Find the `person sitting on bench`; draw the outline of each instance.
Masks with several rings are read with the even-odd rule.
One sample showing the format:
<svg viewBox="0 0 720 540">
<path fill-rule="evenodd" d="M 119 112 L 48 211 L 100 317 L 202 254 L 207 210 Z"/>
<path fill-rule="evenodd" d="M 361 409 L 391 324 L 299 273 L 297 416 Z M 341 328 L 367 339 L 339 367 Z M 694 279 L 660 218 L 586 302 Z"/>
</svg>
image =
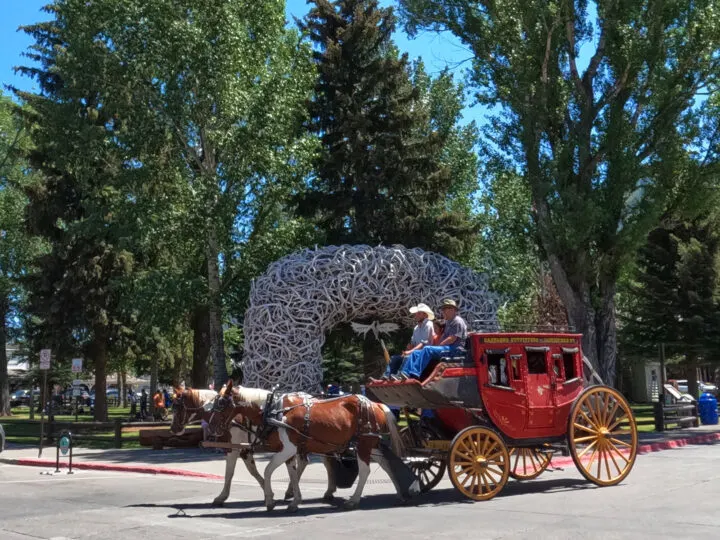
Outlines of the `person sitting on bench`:
<svg viewBox="0 0 720 540">
<path fill-rule="evenodd" d="M 382 379 L 387 380 L 395 375 L 401 367 L 403 360 L 409 356 L 413 351 L 420 350 L 425 346 L 433 343 L 434 333 L 433 326 L 434 314 L 431 308 L 423 303 L 421 303 L 416 306 L 411 307 L 409 311 L 413 314 L 416 322 L 410 343 L 405 351 L 401 354 L 392 356 Z"/>
<path fill-rule="evenodd" d="M 454 353 L 465 344 L 467 336 L 467 323 L 459 316 L 456 302 L 450 299 L 445 299 L 440 309 L 446 322 L 444 331 L 439 344 L 435 346 L 426 346 L 411 353 L 405 361 L 401 369 L 401 375 L 413 378 L 419 378 L 432 360 L 440 358 L 445 353 Z"/>
</svg>

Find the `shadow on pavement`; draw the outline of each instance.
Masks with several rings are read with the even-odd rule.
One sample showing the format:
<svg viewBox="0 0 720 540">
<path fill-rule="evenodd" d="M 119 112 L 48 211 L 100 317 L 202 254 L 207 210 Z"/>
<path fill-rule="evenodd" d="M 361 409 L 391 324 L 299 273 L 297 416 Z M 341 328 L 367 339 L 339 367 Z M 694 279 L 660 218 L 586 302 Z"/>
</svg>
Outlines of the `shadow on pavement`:
<svg viewBox="0 0 720 540">
<path fill-rule="evenodd" d="M 269 518 L 285 518 L 291 515 L 304 516 L 312 516 L 345 511 L 343 505 L 346 499 L 338 497 L 331 505 L 320 498 L 305 499 L 295 514 L 288 513 L 283 507 L 287 506 L 288 501 L 276 500 L 276 509 L 266 513 L 262 499 L 250 501 L 233 501 L 225 503 L 222 507 L 215 507 L 211 503 L 143 504 L 131 505 L 127 507 L 144 508 L 166 508 L 177 511 L 167 517 L 172 518 L 210 518 L 233 519 L 256 518 L 263 515 Z M 400 506 L 412 506 L 421 507 L 466 504 L 476 503 L 466 498 L 453 488 L 444 488 L 431 491 L 405 503 L 399 502 L 395 494 L 373 494 L 364 496 L 357 511 L 370 511 L 394 508 Z M 509 482 L 497 497 L 498 501 L 503 498 L 536 493 L 554 493 L 598 488 L 593 484 L 581 479 L 565 479 L 538 480 L 526 482 Z M 191 510 L 212 511 L 212 513 L 187 514 Z"/>
</svg>

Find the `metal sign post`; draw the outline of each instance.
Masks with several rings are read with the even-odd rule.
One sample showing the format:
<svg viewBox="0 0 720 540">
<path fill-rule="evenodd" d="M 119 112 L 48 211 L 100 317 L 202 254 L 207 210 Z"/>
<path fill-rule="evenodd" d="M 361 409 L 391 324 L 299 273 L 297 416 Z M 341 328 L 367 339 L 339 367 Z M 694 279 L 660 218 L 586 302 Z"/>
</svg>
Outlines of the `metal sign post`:
<svg viewBox="0 0 720 540">
<path fill-rule="evenodd" d="M 81 395 L 81 390 L 80 386 L 81 382 L 79 379 L 73 380 L 73 396 L 75 403 L 75 420 L 77 423 L 78 417 L 79 400 Z M 82 373 L 83 358 L 73 358 L 71 362 L 71 369 L 72 373 L 77 374 Z"/>
<path fill-rule="evenodd" d="M 44 349 L 40 351 L 40 368 L 43 372 L 43 386 L 40 393 L 41 401 L 41 425 L 39 447 L 39 458 L 41 457 L 43 448 L 44 430 L 44 422 L 45 404 L 47 396 L 46 390 L 47 386 L 47 372 L 50 368 L 51 354 L 51 349 Z"/>
<path fill-rule="evenodd" d="M 80 386 L 82 383 L 82 381 L 78 379 L 73 380 L 72 394 L 75 404 L 75 421 L 78 422 L 78 417 L 79 401 L 82 391 Z"/>
</svg>

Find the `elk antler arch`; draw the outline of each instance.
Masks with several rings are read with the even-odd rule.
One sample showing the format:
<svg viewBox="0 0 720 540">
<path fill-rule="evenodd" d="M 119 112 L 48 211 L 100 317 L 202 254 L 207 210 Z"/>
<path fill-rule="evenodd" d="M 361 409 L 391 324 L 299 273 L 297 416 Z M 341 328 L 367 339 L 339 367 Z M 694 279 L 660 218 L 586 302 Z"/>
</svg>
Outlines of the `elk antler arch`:
<svg viewBox="0 0 720 540">
<path fill-rule="evenodd" d="M 495 329 L 500 296 L 488 290 L 488 278 L 435 253 L 400 246 L 372 247 L 361 245 L 342 245 L 299 251 L 272 263 L 266 272 L 253 283 L 250 295 L 250 304 L 244 319 L 244 384 L 255 387 L 270 388 L 277 384 L 284 390 L 318 391 L 322 381 L 321 352 L 326 333 L 338 324 L 361 318 L 373 317 L 406 325 L 410 322 L 407 308 L 421 301 L 435 308 L 448 296 L 458 302 L 461 315 L 473 326 L 478 327 L 477 320 L 486 329 Z"/>
</svg>

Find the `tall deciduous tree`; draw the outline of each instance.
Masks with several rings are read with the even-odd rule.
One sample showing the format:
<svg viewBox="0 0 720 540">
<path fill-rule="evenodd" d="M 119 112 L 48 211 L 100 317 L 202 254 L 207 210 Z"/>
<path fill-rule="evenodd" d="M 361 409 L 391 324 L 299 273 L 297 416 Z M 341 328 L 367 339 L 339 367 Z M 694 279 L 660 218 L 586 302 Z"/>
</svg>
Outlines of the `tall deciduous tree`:
<svg viewBox="0 0 720 540">
<path fill-rule="evenodd" d="M 27 171 L 27 163 L 24 155 L 29 146 L 29 132 L 23 126 L 15 112 L 16 107 L 9 98 L 0 91 L 0 416 L 10 415 L 7 345 L 10 335 L 9 318 L 20 309 L 19 303 L 24 296 L 22 285 L 22 278 L 30 269 L 33 257 L 40 252 L 40 244 L 28 236 L 25 228 L 24 211 L 27 199 L 23 190 L 33 180 Z"/>
<path fill-rule="evenodd" d="M 413 85 L 413 70 L 405 55 L 399 56 L 391 40 L 395 19 L 391 9 L 379 8 L 377 0 L 316 0 L 302 27 L 309 34 L 317 49 L 315 56 L 319 75 L 310 109 L 310 130 L 321 138 L 321 149 L 310 188 L 300 199 L 299 214 L 315 219 L 329 243 L 401 244 L 421 247 L 453 256 L 467 253 L 472 233 L 464 214 L 450 211 L 444 204 L 453 183 L 449 168 L 441 159 L 445 143 L 453 132 L 455 115 L 453 110 L 436 125 L 432 125 L 429 102 L 422 103 L 420 85 Z"/>
<path fill-rule="evenodd" d="M 615 381 L 616 345 L 615 291 L 620 270 L 655 224 L 683 176 L 684 150 L 695 143 L 701 116 L 693 108 L 697 93 L 716 88 L 720 34 L 720 14 L 713 0 L 656 2 L 647 0 L 588 2 L 584 0 L 523 1 L 400 0 L 411 33 L 420 28 L 449 29 L 473 51 L 473 75 L 481 102 L 501 107 L 502 115 L 494 119 L 496 147 L 511 167 L 518 167 L 531 190 L 538 233 L 571 324 L 583 333 L 583 350 L 608 383 Z M 587 67 L 580 64 L 580 47 L 592 49 Z"/>
<path fill-rule="evenodd" d="M 144 164 L 162 160 L 164 156 L 147 138 L 147 124 L 155 132 L 161 128 L 172 138 L 172 154 L 180 158 L 174 165 L 183 175 L 194 194 L 192 212 L 200 217 L 200 231 L 206 266 L 209 340 L 216 386 L 226 381 L 227 370 L 223 339 L 223 282 L 232 252 L 232 236 L 237 219 L 242 219 L 248 202 L 262 197 L 264 192 L 293 174 L 286 165 L 291 162 L 301 162 L 309 143 L 300 130 L 305 113 L 303 105 L 312 87 L 313 71 L 309 58 L 309 48 L 299 43 L 299 35 L 285 29 L 284 2 L 280 0 L 231 2 L 226 0 L 163 0 L 150 3 L 138 0 L 93 2 L 101 12 L 100 39 L 110 61 L 118 65 L 123 76 L 109 83 L 124 94 L 128 108 L 135 111 L 126 128 L 134 132 L 134 151 L 141 139 L 150 143 L 143 151 Z"/>
</svg>

